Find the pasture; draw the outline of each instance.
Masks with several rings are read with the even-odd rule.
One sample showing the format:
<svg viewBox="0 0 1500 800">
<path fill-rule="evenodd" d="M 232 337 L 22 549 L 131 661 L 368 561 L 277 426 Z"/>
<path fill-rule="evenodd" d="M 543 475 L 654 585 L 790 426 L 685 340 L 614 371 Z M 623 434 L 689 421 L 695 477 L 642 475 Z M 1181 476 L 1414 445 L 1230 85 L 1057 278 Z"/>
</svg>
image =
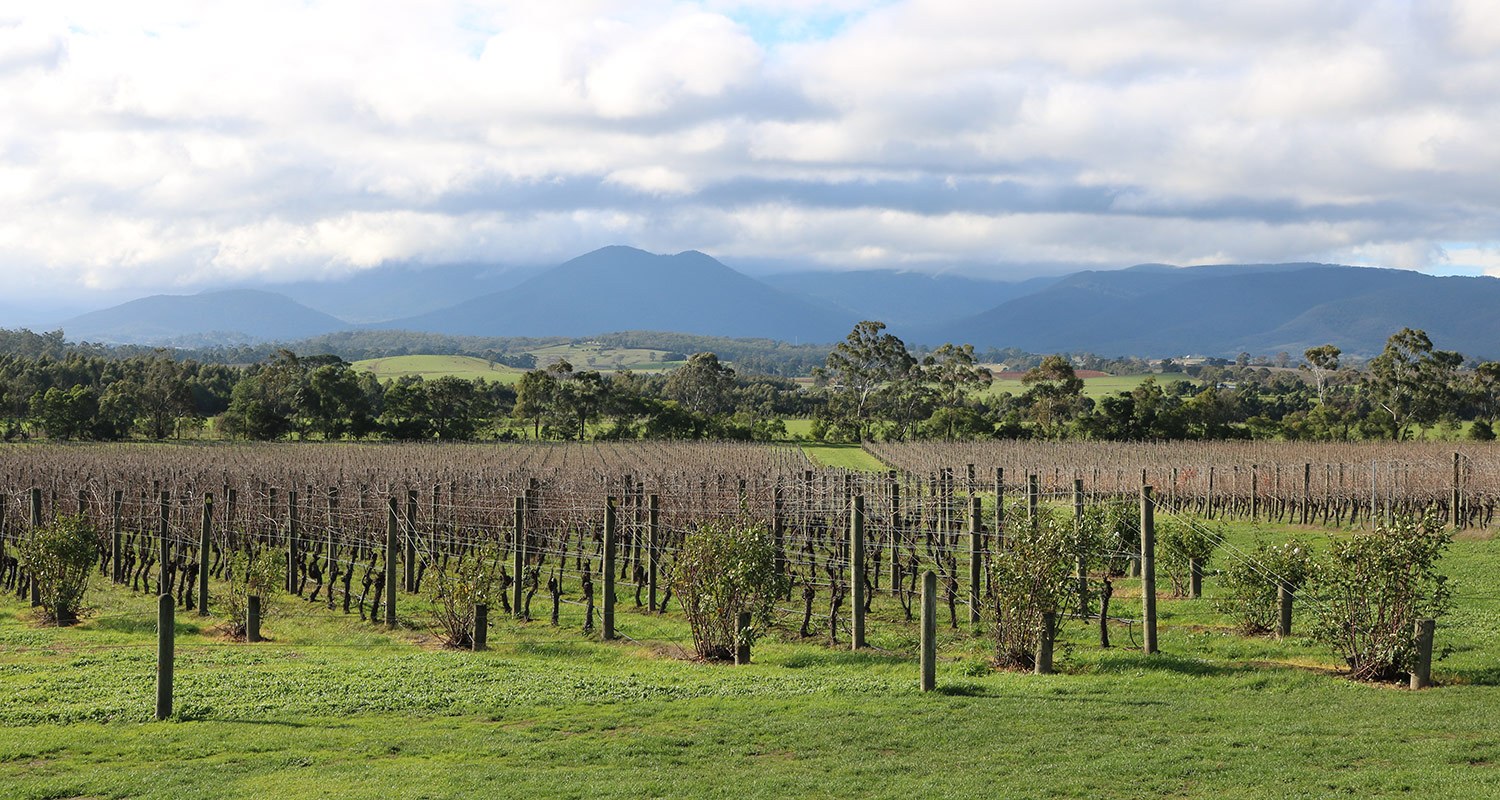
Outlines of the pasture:
<svg viewBox="0 0 1500 800">
<path fill-rule="evenodd" d="M 560 360 L 565 360 L 572 365 L 575 371 L 587 370 L 608 371 L 663 371 L 679 366 L 684 362 L 666 360 L 670 353 L 663 350 L 635 348 L 618 348 L 604 345 L 587 343 L 571 343 L 551 346 L 528 351 L 537 358 L 538 367 L 545 367 Z"/>
<path fill-rule="evenodd" d="M 1153 379 L 1165 389 L 1172 382 L 1183 381 L 1196 385 L 1196 381 L 1184 375 L 1170 374 L 1111 375 L 1099 373 L 1085 372 L 1080 375 L 1084 384 L 1083 395 L 1096 400 L 1108 396 L 1133 390 L 1148 378 Z M 996 373 L 991 386 L 985 393 L 989 396 L 997 396 L 1002 393 L 1019 395 L 1027 389 L 1021 381 L 1024 373 L 1020 372 Z"/>
<path fill-rule="evenodd" d="M 381 382 L 407 375 L 414 375 L 426 380 L 444 377 L 455 377 L 465 380 L 483 379 L 500 383 L 511 384 L 517 382 L 525 371 L 475 357 L 446 355 L 409 355 L 354 361 L 353 368 L 374 374 Z"/>
</svg>

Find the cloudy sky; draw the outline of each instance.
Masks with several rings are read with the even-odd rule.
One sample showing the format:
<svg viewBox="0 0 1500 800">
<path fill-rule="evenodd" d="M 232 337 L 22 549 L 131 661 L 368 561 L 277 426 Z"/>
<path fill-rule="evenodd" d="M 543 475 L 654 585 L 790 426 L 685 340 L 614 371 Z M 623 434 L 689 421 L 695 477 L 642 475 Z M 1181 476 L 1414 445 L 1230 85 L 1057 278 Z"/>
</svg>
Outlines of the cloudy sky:
<svg viewBox="0 0 1500 800">
<path fill-rule="evenodd" d="M 884 0 L 413 2 L 107 2 L 0 5 L 0 268 L 14 297 L 91 289 L 188 290 L 230 282 L 332 277 L 389 263 L 551 263 L 615 242 L 665 253 L 697 248 L 747 269 L 901 267 L 1010 277 L 1147 262 L 1189 263 L 1312 260 L 1400 267 L 1445 274 L 1500 273 L 1500 5 L 1491 1 L 1261 0 L 1248 4 L 1127 0 Z"/>
</svg>

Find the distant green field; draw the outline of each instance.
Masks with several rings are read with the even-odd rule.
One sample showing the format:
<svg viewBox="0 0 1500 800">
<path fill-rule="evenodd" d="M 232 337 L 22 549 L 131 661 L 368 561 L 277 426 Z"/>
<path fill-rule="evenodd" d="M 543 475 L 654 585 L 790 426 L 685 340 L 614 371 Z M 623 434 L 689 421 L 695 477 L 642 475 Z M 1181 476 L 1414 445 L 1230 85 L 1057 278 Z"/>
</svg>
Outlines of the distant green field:
<svg viewBox="0 0 1500 800">
<path fill-rule="evenodd" d="M 618 371 L 622 370 L 643 371 L 658 371 L 680 366 L 683 362 L 665 360 L 670 351 L 651 349 L 627 348 L 615 348 L 601 345 L 572 343 L 552 346 L 528 351 L 536 357 L 538 365 L 543 367 L 560 360 L 566 360 L 576 370 Z"/>
<path fill-rule="evenodd" d="M 813 419 L 785 419 L 784 423 L 789 437 L 795 439 L 805 439 L 810 438 L 813 424 Z"/>
<path fill-rule="evenodd" d="M 814 462 L 822 466 L 861 471 L 883 471 L 888 469 L 887 465 L 857 444 L 804 444 L 802 449 Z"/>
<path fill-rule="evenodd" d="M 525 371 L 474 357 L 439 355 L 409 355 L 358 361 L 354 363 L 354 368 L 374 373 L 381 381 L 407 375 L 415 375 L 425 379 L 433 379 L 450 376 L 468 380 L 479 378 L 509 384 L 517 381 Z"/>
<path fill-rule="evenodd" d="M 1131 391 L 1148 378 L 1154 378 L 1156 382 L 1164 387 L 1173 382 L 1184 380 L 1193 381 L 1184 377 L 1175 375 L 1108 375 L 1101 377 L 1084 377 L 1084 395 L 1096 399 L 1122 392 Z M 1005 392 L 1018 395 L 1025 391 L 1026 387 L 1016 378 L 995 379 L 987 393 L 993 396 Z"/>
</svg>

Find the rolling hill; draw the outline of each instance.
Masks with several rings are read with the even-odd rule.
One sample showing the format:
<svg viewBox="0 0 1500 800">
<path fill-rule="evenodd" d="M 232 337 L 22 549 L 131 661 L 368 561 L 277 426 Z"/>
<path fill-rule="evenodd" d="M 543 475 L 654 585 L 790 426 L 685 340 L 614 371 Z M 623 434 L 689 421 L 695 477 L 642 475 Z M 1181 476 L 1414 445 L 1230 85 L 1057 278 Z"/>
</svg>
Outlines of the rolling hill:
<svg viewBox="0 0 1500 800">
<path fill-rule="evenodd" d="M 358 327 L 366 336 L 393 329 L 472 337 L 562 337 L 586 339 L 620 331 L 649 332 L 632 335 L 629 347 L 681 350 L 666 332 L 715 337 L 752 337 L 819 345 L 841 340 L 858 319 L 880 319 L 908 343 L 935 345 L 948 341 L 1040 352 L 1092 352 L 1107 356 L 1268 355 L 1332 343 L 1352 355 L 1373 356 L 1391 334 L 1405 326 L 1425 329 L 1439 346 L 1479 358 L 1500 358 L 1500 278 L 1438 277 L 1410 271 L 1310 263 L 1176 267 L 1158 264 L 1009 283 L 896 271 L 798 272 L 753 279 L 698 251 L 661 255 L 616 245 L 591 252 L 512 284 L 521 273 L 493 273 L 486 267 L 395 268 L 324 284 L 289 284 L 286 288 L 367 319 L 397 309 L 423 312 Z M 157 295 L 74 317 L 61 324 L 70 339 L 115 343 L 192 345 L 297 340 L 352 328 L 337 317 L 278 293 L 237 288 L 186 296 Z"/>
<path fill-rule="evenodd" d="M 934 325 L 981 312 L 1011 299 L 1038 291 L 1057 281 L 1056 277 L 1046 277 L 1017 282 L 992 281 L 957 275 L 888 270 L 855 270 L 851 271 L 814 271 L 783 273 L 765 276 L 761 280 L 774 288 L 823 303 L 857 319 L 881 320 L 893 327 Z"/>
<path fill-rule="evenodd" d="M 1500 279 L 1432 276 L 1411 271 L 1316 264 L 1206 266 L 1174 268 L 1152 265 L 1124 270 L 1077 273 L 1034 293 L 1007 301 L 987 311 L 955 322 L 911 331 L 910 339 L 921 342 L 960 341 L 982 346 L 1012 346 L 1035 352 L 1086 351 L 1106 355 L 1160 356 L 1193 353 L 1212 355 L 1299 353 L 1308 348 L 1329 342 L 1354 355 L 1378 354 L 1388 336 L 1403 327 L 1425 328 L 1440 348 L 1458 350 L 1470 356 L 1493 357 L 1500 354 Z"/>
<path fill-rule="evenodd" d="M 611 246 L 585 254 L 534 277 L 513 288 L 482 296 L 446 309 L 370 326 L 475 336 L 585 336 L 623 330 L 658 330 L 733 337 L 767 336 L 787 340 L 833 341 L 842 338 L 856 320 L 855 316 L 778 290 L 733 270 L 701 252 L 688 251 L 672 255 L 658 255 L 623 246 Z"/>
<path fill-rule="evenodd" d="M 359 272 L 337 280 L 296 282 L 275 285 L 273 290 L 312 308 L 318 309 L 350 323 L 365 324 L 437 311 L 475 297 L 510 288 L 536 274 L 538 270 L 483 264 L 456 264 L 423 267 L 419 265 L 395 264 Z"/>
<path fill-rule="evenodd" d="M 353 363 L 355 369 L 370 372 L 382 381 L 408 375 L 414 375 L 425 380 L 442 377 L 456 377 L 466 380 L 482 379 L 505 384 L 515 383 L 525 371 L 475 357 L 435 355 L 408 355 L 360 360 Z"/>
<path fill-rule="evenodd" d="M 109 343 L 149 344 L 167 344 L 185 340 L 208 341 L 259 341 L 304 338 L 346 328 L 347 324 L 332 316 L 305 306 L 277 293 L 247 289 L 234 289 L 190 295 L 154 295 L 71 318 L 59 324 L 70 339 Z"/>
</svg>

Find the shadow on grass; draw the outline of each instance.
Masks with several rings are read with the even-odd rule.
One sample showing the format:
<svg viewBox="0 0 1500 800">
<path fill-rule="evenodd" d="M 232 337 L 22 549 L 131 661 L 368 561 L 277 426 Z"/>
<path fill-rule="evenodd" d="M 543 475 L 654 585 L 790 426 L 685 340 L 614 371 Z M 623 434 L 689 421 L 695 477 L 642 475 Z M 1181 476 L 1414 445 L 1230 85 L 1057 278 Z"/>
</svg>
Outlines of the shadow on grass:
<svg viewBox="0 0 1500 800">
<path fill-rule="evenodd" d="M 1439 666 L 1435 670 L 1440 681 L 1456 684 L 1483 686 L 1500 686 L 1500 666 L 1466 669 L 1446 670 Z"/>
<path fill-rule="evenodd" d="M 970 697 L 985 697 L 994 695 L 985 686 L 978 684 L 965 682 L 938 685 L 934 690 L 939 694 L 947 696 Z"/>
<path fill-rule="evenodd" d="M 137 634 L 154 634 L 157 629 L 157 623 L 155 619 L 146 619 L 113 617 L 97 620 L 88 625 L 95 630 Z M 195 635 L 201 632 L 202 627 L 196 624 L 180 622 L 174 622 L 174 630 L 176 634 L 190 634 Z"/>
<path fill-rule="evenodd" d="M 790 669 L 798 669 L 810 667 L 853 666 L 914 664 L 914 660 L 911 656 L 892 653 L 884 653 L 868 650 L 854 651 L 846 649 L 838 650 L 830 649 L 824 651 L 795 653 L 778 662 L 778 665 Z"/>
<path fill-rule="evenodd" d="M 181 711 L 172 718 L 177 721 L 192 722 L 207 722 L 225 724 L 292 728 L 298 729 L 311 727 L 315 724 L 287 720 L 253 719 L 219 716 L 215 716 L 211 710 L 198 710 L 191 709 Z M 333 727 L 347 727 L 342 725 L 318 723 L 316 727 L 324 728 Z"/>
<path fill-rule="evenodd" d="M 1268 665 L 1218 663 L 1159 652 L 1149 656 L 1138 653 L 1121 651 L 1117 653 L 1104 653 L 1081 666 L 1080 672 L 1098 674 L 1119 674 L 1146 671 L 1168 672 L 1196 676 L 1231 676 L 1264 671 Z M 1288 664 L 1287 669 L 1295 669 Z"/>
<path fill-rule="evenodd" d="M 1072 703 L 1093 706 L 1149 707 L 1166 705 L 1164 701 L 1138 698 L 1122 698 L 1113 696 L 1057 694 L 1048 693 L 1037 695 L 1003 690 L 998 687 L 984 685 L 979 683 L 961 681 L 941 684 L 934 690 L 936 694 L 953 697 L 965 697 L 1014 700 L 1021 701 L 1035 701 L 1047 703 Z M 1047 676 L 1037 676 L 1034 680 L 1045 681 Z"/>
</svg>

